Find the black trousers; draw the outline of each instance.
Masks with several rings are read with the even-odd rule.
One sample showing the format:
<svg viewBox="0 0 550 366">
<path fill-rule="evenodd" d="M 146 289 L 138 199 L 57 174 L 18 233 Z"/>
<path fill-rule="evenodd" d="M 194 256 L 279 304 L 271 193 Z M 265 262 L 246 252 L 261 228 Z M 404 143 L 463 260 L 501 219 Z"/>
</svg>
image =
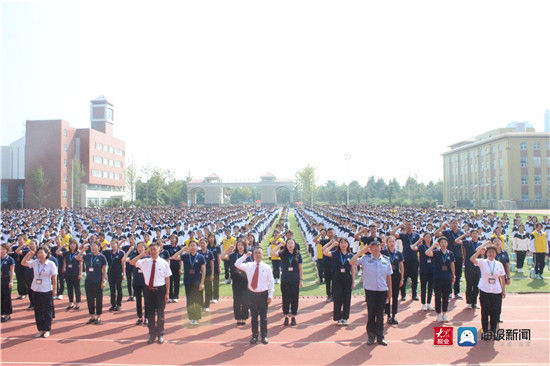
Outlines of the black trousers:
<svg viewBox="0 0 550 366">
<path fill-rule="evenodd" d="M 489 331 L 496 332 L 498 324 L 501 311 L 502 303 L 502 294 L 487 293 L 483 291 L 480 291 L 481 318 L 483 332 Z"/>
<path fill-rule="evenodd" d="M 110 292 L 110 302 L 112 307 L 116 306 L 120 307 L 121 305 L 123 293 L 122 295 L 122 280 L 121 275 L 116 274 L 116 275 L 111 276 L 110 274 L 108 277 Z"/>
<path fill-rule="evenodd" d="M 81 301 L 81 297 L 80 280 L 78 279 L 78 275 L 66 275 L 65 277 L 67 284 L 68 296 L 69 300 L 72 304 L 74 298 L 76 297 L 76 303 L 80 303 Z"/>
<path fill-rule="evenodd" d="M 545 265 L 545 253 L 534 253 L 534 260 L 535 270 L 535 274 L 542 275 Z"/>
<path fill-rule="evenodd" d="M 366 296 L 368 313 L 367 330 L 368 338 L 371 339 L 378 338 L 376 339 L 380 340 L 384 339 L 383 330 L 384 313 L 384 309 L 387 297 L 387 291 L 377 291 L 365 290 Z"/>
<path fill-rule="evenodd" d="M 316 264 L 318 272 L 318 276 L 321 283 L 324 281 L 324 266 L 323 259 L 317 259 L 316 262 Z"/>
<path fill-rule="evenodd" d="M 143 317 L 143 309 L 142 300 L 145 286 L 139 285 L 133 285 L 134 297 L 135 295 L 136 301 L 136 311 L 138 319 Z"/>
<path fill-rule="evenodd" d="M 17 287 L 18 295 L 20 296 L 29 294 L 28 293 L 29 286 L 28 288 L 27 283 L 25 280 L 25 272 L 24 268 L 19 267 L 15 266 L 15 268 L 14 272 L 16 277 L 17 283 Z"/>
<path fill-rule="evenodd" d="M 57 289 L 56 296 L 62 295 L 64 291 L 65 287 L 65 272 L 59 272 L 57 276 Z"/>
<path fill-rule="evenodd" d="M 133 297 L 134 296 L 133 293 L 133 266 L 129 265 L 126 265 L 125 268 L 126 277 L 128 294 L 129 297 Z"/>
<path fill-rule="evenodd" d="M 447 312 L 448 308 L 449 298 L 450 293 L 451 295 L 452 287 L 452 280 L 448 280 L 434 279 L 433 281 L 433 285 L 435 296 L 435 305 L 436 313 Z"/>
<path fill-rule="evenodd" d="M 25 286 L 27 290 L 28 296 L 30 302 L 30 306 L 33 307 L 34 306 L 34 302 L 33 295 L 34 291 L 31 288 L 32 283 L 33 281 L 34 275 L 32 270 L 25 270 L 24 274 L 23 275 L 23 279 L 25 282 Z"/>
<path fill-rule="evenodd" d="M 518 269 L 519 269 L 523 268 L 527 251 L 515 251 L 516 255 L 516 265 Z"/>
<path fill-rule="evenodd" d="M 53 298 L 52 291 L 44 292 L 36 292 L 35 290 L 34 294 L 34 310 L 36 323 L 38 331 L 50 331 L 53 317 Z"/>
<path fill-rule="evenodd" d="M 101 282 L 95 282 L 85 281 L 85 289 L 87 300 L 88 309 L 90 315 L 102 315 L 103 295 L 103 291 L 101 287 Z"/>
<path fill-rule="evenodd" d="M 421 300 L 422 305 L 423 304 L 429 304 L 431 303 L 432 293 L 432 286 L 433 274 L 431 273 L 421 272 L 420 275 Z"/>
<path fill-rule="evenodd" d="M 3 276 L 1 279 L 1 294 L 0 292 L 1 300 L 1 315 L 11 315 L 13 311 L 12 304 L 11 294 L 11 290 L 9 287 L 9 277 L 4 278 Z"/>
<path fill-rule="evenodd" d="M 185 284 L 186 298 L 186 307 L 189 320 L 197 320 L 201 319 L 202 305 L 202 291 L 199 290 L 200 281 L 191 283 Z"/>
<path fill-rule="evenodd" d="M 204 308 L 209 308 L 212 298 L 213 284 L 213 280 L 209 280 L 211 275 L 206 275 L 204 283 L 204 300 L 202 304 Z"/>
<path fill-rule="evenodd" d="M 280 277 L 281 260 L 272 260 L 272 270 L 274 279 L 279 279 Z"/>
<path fill-rule="evenodd" d="M 392 317 L 396 315 L 398 311 L 398 303 L 399 291 L 400 287 L 399 286 L 401 277 L 399 272 L 395 272 L 392 276 L 392 296 L 390 300 L 390 303 L 386 303 L 385 307 L 385 311 L 386 315 L 390 316 L 391 315 Z"/>
<path fill-rule="evenodd" d="M 281 282 L 282 304 L 283 315 L 286 315 L 290 313 L 294 316 L 297 315 L 299 298 L 299 282 L 289 281 L 284 280 Z"/>
<path fill-rule="evenodd" d="M 228 280 L 230 277 L 230 264 L 228 260 L 225 260 L 223 261 L 224 265 L 224 272 L 225 280 Z"/>
<path fill-rule="evenodd" d="M 351 298 L 352 288 L 352 279 L 351 275 L 338 272 L 335 272 L 333 279 L 333 321 L 345 320 L 349 320 Z"/>
<path fill-rule="evenodd" d="M 232 279 L 233 301 L 233 307 L 235 320 L 244 320 L 248 319 L 248 304 L 249 306 L 248 294 L 247 279 L 238 278 L 237 276 Z"/>
<path fill-rule="evenodd" d="M 249 302 L 251 316 L 252 336 L 254 337 L 258 337 L 258 316 L 260 321 L 260 333 L 262 338 L 267 336 L 267 313 L 268 303 L 267 305 L 268 291 L 258 293 L 250 291 L 249 297 L 250 301 Z"/>
<path fill-rule="evenodd" d="M 411 280 L 411 288 L 412 296 L 415 297 L 417 296 L 418 276 L 418 267 L 419 265 L 417 261 L 404 261 L 404 282 L 401 288 L 401 296 L 403 299 L 406 295 L 406 286 L 408 278 L 412 279 Z"/>
<path fill-rule="evenodd" d="M 212 285 L 212 298 L 216 300 L 219 300 L 219 286 L 220 276 L 219 271 L 218 273 L 214 273 L 214 277 Z"/>
<path fill-rule="evenodd" d="M 466 290 L 465 294 L 466 298 L 466 303 L 471 305 L 477 304 L 477 300 L 479 291 L 478 286 L 480 278 L 480 271 L 479 267 L 475 266 L 467 266 L 465 268 Z"/>
<path fill-rule="evenodd" d="M 156 287 L 151 290 L 147 287 L 144 287 L 145 309 L 145 315 L 148 321 L 149 335 L 151 337 L 156 337 L 164 335 L 164 329 L 165 317 L 164 313 L 165 309 L 165 302 L 166 286 L 162 286 Z"/>
<path fill-rule="evenodd" d="M 323 263 L 324 269 L 324 275 L 323 275 L 325 283 L 327 297 L 332 297 L 333 295 L 333 277 L 332 272 L 331 265 L 327 263 Z"/>
<path fill-rule="evenodd" d="M 172 274 L 170 277 L 169 294 L 169 299 L 177 299 L 179 298 L 179 294 L 180 286 L 181 276 L 179 272 L 180 268 L 180 266 L 176 266 L 171 264 L 171 268 Z"/>
<path fill-rule="evenodd" d="M 454 291 L 454 295 L 458 295 L 460 292 L 460 282 L 462 277 L 463 265 L 463 258 L 461 257 L 456 257 L 455 260 L 455 276 Z"/>
</svg>

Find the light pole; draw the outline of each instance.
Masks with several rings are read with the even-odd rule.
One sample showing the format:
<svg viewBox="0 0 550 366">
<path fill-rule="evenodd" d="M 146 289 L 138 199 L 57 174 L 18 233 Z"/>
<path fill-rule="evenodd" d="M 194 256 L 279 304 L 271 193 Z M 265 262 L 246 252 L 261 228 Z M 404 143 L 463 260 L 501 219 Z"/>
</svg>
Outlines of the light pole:
<svg viewBox="0 0 550 366">
<path fill-rule="evenodd" d="M 347 161 L 346 166 L 346 184 L 347 188 L 346 193 L 346 205 L 349 206 L 349 162 L 351 158 L 351 154 L 347 153 L 345 154 L 344 155 L 344 159 Z"/>
</svg>

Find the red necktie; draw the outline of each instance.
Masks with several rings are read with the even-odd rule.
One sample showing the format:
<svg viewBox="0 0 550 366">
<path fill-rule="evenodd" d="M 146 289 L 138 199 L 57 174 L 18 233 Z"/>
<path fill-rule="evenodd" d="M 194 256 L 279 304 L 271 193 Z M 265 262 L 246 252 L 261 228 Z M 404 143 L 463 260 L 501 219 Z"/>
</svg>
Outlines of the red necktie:
<svg viewBox="0 0 550 366">
<path fill-rule="evenodd" d="M 153 260 L 153 264 L 152 265 L 150 278 L 148 288 L 150 290 L 152 290 L 153 287 L 155 274 L 156 260 Z"/>
<path fill-rule="evenodd" d="M 254 273 L 251 284 L 252 289 L 256 289 L 258 285 L 259 269 L 259 263 L 257 263 L 257 266 Z"/>
</svg>

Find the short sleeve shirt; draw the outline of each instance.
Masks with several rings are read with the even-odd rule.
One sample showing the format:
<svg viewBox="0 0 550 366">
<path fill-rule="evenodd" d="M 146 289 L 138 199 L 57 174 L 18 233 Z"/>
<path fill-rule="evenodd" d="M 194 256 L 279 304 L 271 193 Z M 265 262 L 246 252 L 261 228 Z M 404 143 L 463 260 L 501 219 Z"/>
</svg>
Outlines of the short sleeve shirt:
<svg viewBox="0 0 550 366">
<path fill-rule="evenodd" d="M 38 259 L 33 260 L 28 262 L 29 267 L 33 270 L 34 274 L 33 281 L 31 285 L 31 289 L 36 292 L 47 292 L 52 291 L 53 286 L 51 280 L 52 276 L 56 276 L 58 274 L 57 267 L 52 261 L 48 260 L 42 265 Z"/>
<path fill-rule="evenodd" d="M 362 274 L 363 280 L 363 285 L 365 290 L 376 291 L 388 291 L 387 282 L 387 277 L 393 273 L 392 271 L 390 262 L 388 258 L 381 255 L 377 260 L 373 255 L 369 256 L 362 256 L 356 263 L 363 268 Z"/>
<path fill-rule="evenodd" d="M 277 253 L 281 260 L 281 281 L 285 283 L 295 283 L 299 282 L 299 266 L 302 262 L 301 254 L 297 253 L 290 254 L 287 250 L 282 250 Z"/>
<path fill-rule="evenodd" d="M 505 271 L 502 263 L 497 260 L 490 261 L 487 259 L 477 259 L 477 264 L 480 269 L 481 277 L 478 286 L 479 289 L 487 293 L 491 293 L 498 294 L 502 293 L 502 288 L 498 277 L 505 275 Z"/>
<path fill-rule="evenodd" d="M 104 255 L 99 253 L 95 256 L 91 253 L 83 255 L 83 260 L 85 268 L 86 277 L 85 282 L 94 283 L 98 283 L 102 281 L 102 277 L 103 267 L 107 265 L 107 261 Z"/>
</svg>

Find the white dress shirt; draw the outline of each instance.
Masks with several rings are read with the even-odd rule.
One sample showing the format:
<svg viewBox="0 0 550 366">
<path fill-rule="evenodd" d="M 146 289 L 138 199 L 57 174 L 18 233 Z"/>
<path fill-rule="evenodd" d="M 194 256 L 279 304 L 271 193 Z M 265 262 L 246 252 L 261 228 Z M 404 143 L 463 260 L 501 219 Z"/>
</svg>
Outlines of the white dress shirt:
<svg viewBox="0 0 550 366">
<path fill-rule="evenodd" d="M 274 291 L 274 280 L 271 268 L 270 266 L 263 262 L 259 263 L 258 283 L 256 289 L 252 289 L 251 285 L 254 274 L 258 263 L 254 262 L 248 262 L 244 263 L 248 256 L 243 255 L 235 262 L 235 266 L 246 273 L 248 281 L 248 287 L 250 291 L 255 292 L 261 292 L 268 291 L 268 298 L 272 298 Z"/>
<path fill-rule="evenodd" d="M 155 275 L 153 285 L 153 287 L 164 286 L 166 283 L 165 279 L 173 274 L 167 261 L 162 258 L 158 257 L 156 260 L 155 269 Z M 142 270 L 146 287 L 149 284 L 153 262 L 153 258 L 145 258 L 137 261 L 136 267 Z"/>
<path fill-rule="evenodd" d="M 501 284 L 499 278 L 506 274 L 503 266 L 501 262 L 497 260 L 490 261 L 487 259 L 477 259 L 477 264 L 480 269 L 481 277 L 478 286 L 479 289 L 487 293 L 499 294 L 502 293 L 502 289 Z"/>
<path fill-rule="evenodd" d="M 28 266 L 33 269 L 34 277 L 31 285 L 31 289 L 36 292 L 47 292 L 52 291 L 53 287 L 51 278 L 59 273 L 58 272 L 57 267 L 53 261 L 48 260 L 42 265 L 39 260 L 35 259 L 28 262 Z"/>
</svg>

